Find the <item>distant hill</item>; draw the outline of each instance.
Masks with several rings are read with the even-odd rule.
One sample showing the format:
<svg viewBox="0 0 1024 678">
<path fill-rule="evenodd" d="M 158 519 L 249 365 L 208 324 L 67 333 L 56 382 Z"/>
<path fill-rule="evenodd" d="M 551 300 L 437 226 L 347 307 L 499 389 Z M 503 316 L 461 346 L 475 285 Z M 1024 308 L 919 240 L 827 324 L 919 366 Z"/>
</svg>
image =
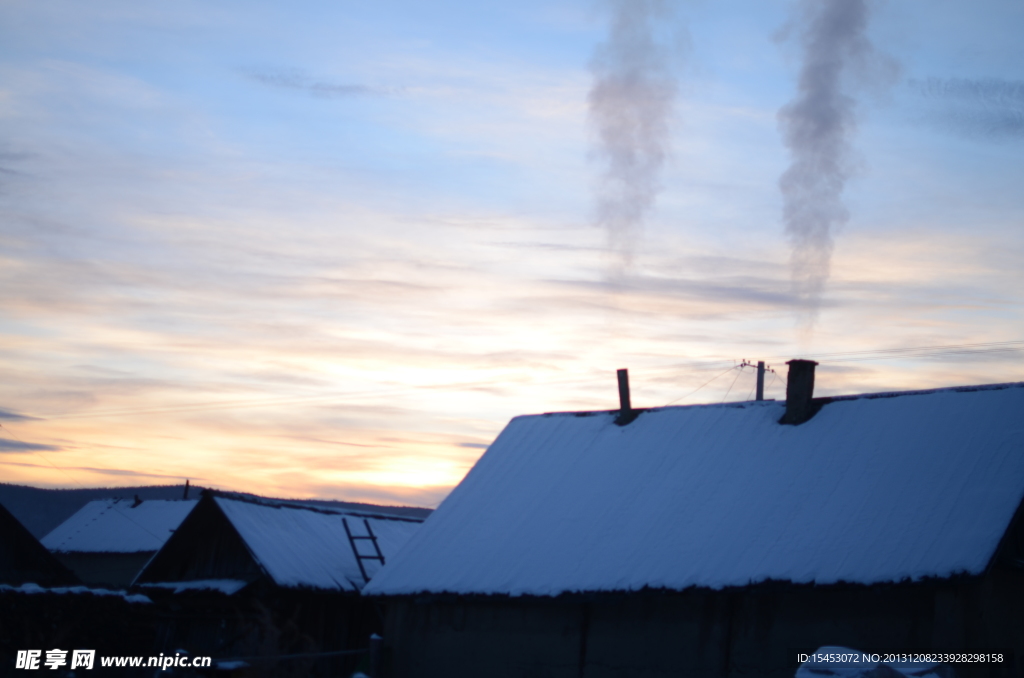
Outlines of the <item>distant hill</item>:
<svg viewBox="0 0 1024 678">
<path fill-rule="evenodd" d="M 45 489 L 9 484 L 0 484 L 0 502 L 37 538 L 43 537 L 89 502 L 98 499 L 138 497 L 143 500 L 164 500 L 183 499 L 185 485 L 74 489 Z M 246 495 L 255 497 L 357 511 L 389 514 L 408 517 L 425 518 L 433 511 L 425 508 L 387 506 L 331 500 L 286 499 Z M 191 486 L 189 490 L 189 498 L 197 498 L 203 487 Z"/>
</svg>

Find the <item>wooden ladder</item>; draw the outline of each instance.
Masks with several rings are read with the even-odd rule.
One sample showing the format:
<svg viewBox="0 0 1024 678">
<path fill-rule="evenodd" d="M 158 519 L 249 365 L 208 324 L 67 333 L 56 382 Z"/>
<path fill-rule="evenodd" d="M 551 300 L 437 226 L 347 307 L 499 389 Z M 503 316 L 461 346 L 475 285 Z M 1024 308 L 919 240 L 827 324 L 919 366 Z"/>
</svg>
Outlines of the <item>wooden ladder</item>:
<svg viewBox="0 0 1024 678">
<path fill-rule="evenodd" d="M 342 517 L 343 524 L 356 560 L 365 583 L 370 581 L 363 563 L 364 560 L 379 560 L 382 566 L 385 564 L 385 559 L 377 541 L 377 539 L 367 519 L 363 519 L 367 534 L 363 536 L 353 534 L 345 517 Z M 372 544 L 377 555 L 362 555 L 356 545 L 356 540 L 369 540 Z"/>
</svg>

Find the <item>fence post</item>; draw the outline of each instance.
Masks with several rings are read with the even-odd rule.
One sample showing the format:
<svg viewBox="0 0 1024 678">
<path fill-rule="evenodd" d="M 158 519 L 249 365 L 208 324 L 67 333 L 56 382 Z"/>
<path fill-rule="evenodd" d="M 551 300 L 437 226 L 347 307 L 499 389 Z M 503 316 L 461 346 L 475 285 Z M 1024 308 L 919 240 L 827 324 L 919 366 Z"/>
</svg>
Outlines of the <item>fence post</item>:
<svg viewBox="0 0 1024 678">
<path fill-rule="evenodd" d="M 380 678 L 382 641 L 382 637 L 375 633 L 370 636 L 369 643 L 369 650 L 370 678 Z"/>
</svg>

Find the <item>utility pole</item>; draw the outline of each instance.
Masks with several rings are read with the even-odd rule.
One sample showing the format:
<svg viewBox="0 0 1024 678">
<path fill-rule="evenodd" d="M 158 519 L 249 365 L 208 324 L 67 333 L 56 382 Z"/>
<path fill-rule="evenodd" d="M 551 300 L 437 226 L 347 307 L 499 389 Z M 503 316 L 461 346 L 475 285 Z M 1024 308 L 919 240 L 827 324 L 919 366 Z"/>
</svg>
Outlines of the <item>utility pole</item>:
<svg viewBox="0 0 1024 678">
<path fill-rule="evenodd" d="M 764 401 L 764 385 L 765 365 L 764 361 L 758 361 L 757 366 L 756 398 L 756 401 Z"/>
</svg>

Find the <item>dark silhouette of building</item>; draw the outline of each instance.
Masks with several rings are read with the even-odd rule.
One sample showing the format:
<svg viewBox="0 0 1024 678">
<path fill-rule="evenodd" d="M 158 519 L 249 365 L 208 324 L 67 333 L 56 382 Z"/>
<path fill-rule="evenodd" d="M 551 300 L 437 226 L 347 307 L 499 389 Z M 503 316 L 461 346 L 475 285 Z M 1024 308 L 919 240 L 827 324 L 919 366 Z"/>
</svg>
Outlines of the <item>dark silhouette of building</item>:
<svg viewBox="0 0 1024 678">
<path fill-rule="evenodd" d="M 28 530 L 0 503 L 0 584 L 13 585 L 36 584 L 42 587 L 63 586 L 78 584 L 77 578 L 28 532 Z"/>
<path fill-rule="evenodd" d="M 134 500 L 122 499 L 92 500 L 44 537 L 40 542 L 46 547 L 86 585 L 123 589 L 129 586 L 144 566 L 163 545 L 196 504 L 196 500 L 140 500 L 137 495 Z"/>
<path fill-rule="evenodd" d="M 956 665 L 958 676 L 1019 676 L 1024 664 L 1024 522 L 1024 383 L 814 399 L 812 362 L 798 361 L 788 403 L 770 401 L 637 409 L 625 424 L 620 411 L 560 413 L 515 417 L 470 472 L 403 549 L 363 591 L 388 605 L 385 633 L 393 678 L 457 676 L 580 678 L 624 676 L 791 677 L 798 666 L 797 653 L 837 645 L 868 651 L 935 651 L 1000 650 L 1003 661 Z"/>
</svg>

